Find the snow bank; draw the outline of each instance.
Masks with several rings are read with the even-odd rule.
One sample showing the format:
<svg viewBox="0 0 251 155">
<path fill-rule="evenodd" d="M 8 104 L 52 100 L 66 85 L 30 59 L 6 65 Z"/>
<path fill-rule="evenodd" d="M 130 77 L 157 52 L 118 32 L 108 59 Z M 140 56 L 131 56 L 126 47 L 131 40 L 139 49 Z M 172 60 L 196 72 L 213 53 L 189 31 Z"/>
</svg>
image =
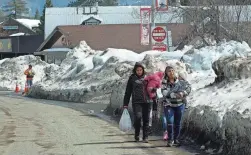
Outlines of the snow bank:
<svg viewBox="0 0 251 155">
<path fill-rule="evenodd" d="M 208 70 L 212 69 L 212 63 L 219 59 L 221 57 L 226 56 L 230 56 L 234 55 L 238 57 L 246 57 L 249 52 L 250 54 L 251 49 L 250 48 L 246 42 L 241 43 L 233 41 L 229 41 L 231 42 L 224 42 L 219 45 L 205 47 L 200 49 L 193 49 L 188 51 L 183 57 L 184 61 L 190 64 L 191 64 L 192 68 L 196 70 Z"/>
<path fill-rule="evenodd" d="M 7 88 L 11 90 L 15 90 L 15 86 L 17 82 L 23 89 L 25 85 L 25 78 L 24 72 L 28 67 L 29 63 L 30 64 L 34 66 L 33 68 L 36 74 L 35 78 L 34 76 L 34 81 L 35 83 L 42 80 L 42 79 L 45 75 L 44 68 L 51 65 L 49 65 L 41 60 L 41 59 L 36 57 L 32 55 L 28 55 L 26 56 L 22 56 L 15 58 L 10 58 L 12 59 L 7 58 L 7 59 L 0 60 L 0 72 L 1 70 L 0 79 L 0 87 L 5 88 Z"/>
<path fill-rule="evenodd" d="M 128 50 L 120 49 L 114 49 L 110 48 L 105 51 L 96 51 L 91 49 L 86 43 L 87 42 L 82 41 L 78 46 L 68 53 L 66 58 L 61 64 L 58 69 L 54 69 L 48 76 L 44 78 L 42 82 L 35 84 L 32 90 L 30 95 L 36 97 L 40 97 L 50 99 L 63 100 L 79 102 L 87 102 L 93 98 L 97 98 L 101 95 L 107 94 L 109 95 L 116 86 L 116 84 L 123 80 L 131 71 L 136 61 L 137 62 L 141 62 L 147 66 L 149 72 L 160 70 L 164 71 L 166 63 L 174 64 L 178 61 L 171 60 L 168 62 L 163 61 L 159 61 L 159 58 L 155 59 L 155 56 L 159 56 L 162 52 L 154 51 L 151 53 L 149 51 L 139 54 L 133 52 Z M 185 71 L 185 65 L 179 64 L 180 65 Z M 109 103 L 109 98 L 107 102 Z"/>
<path fill-rule="evenodd" d="M 16 19 L 17 21 L 31 29 L 34 27 L 38 27 L 40 22 L 40 20 L 30 19 Z"/>
<path fill-rule="evenodd" d="M 2 86 L 9 86 L 13 87 L 14 80 L 8 80 L 17 77 L 21 77 L 24 81 L 23 71 L 29 63 L 33 62 L 34 67 L 41 75 L 37 75 L 35 81 L 37 81 L 30 92 L 30 96 L 38 98 L 78 102 L 107 104 L 111 112 L 122 105 L 123 96 L 127 79 L 136 61 L 139 61 L 145 65 L 147 73 L 158 71 L 163 71 L 167 65 L 172 65 L 177 70 L 188 70 L 189 65 L 193 69 L 187 77 L 192 85 L 193 90 L 188 99 L 190 108 L 185 114 L 184 122 L 185 136 L 192 137 L 208 147 L 212 144 L 217 144 L 216 150 L 229 154 L 251 154 L 250 147 L 244 147 L 244 145 L 251 145 L 251 136 L 249 136 L 249 130 L 251 130 L 250 116 L 251 106 L 249 106 L 250 98 L 251 82 L 249 74 L 245 73 L 249 71 L 248 67 L 241 66 L 250 66 L 250 59 L 246 57 L 250 54 L 250 48 L 245 42 L 241 43 L 232 41 L 228 42 L 224 42 L 218 45 L 205 47 L 200 49 L 193 49 L 187 46 L 184 50 L 167 53 L 163 53 L 156 51 L 149 51 L 139 54 L 123 49 L 114 49 L 110 48 L 105 51 L 98 51 L 92 50 L 83 40 L 78 46 L 68 53 L 66 59 L 62 62 L 60 66 L 46 64 L 32 56 L 2 60 L 1 65 L 2 70 L 1 81 L 7 82 Z M 219 76 L 218 70 L 228 78 L 218 83 L 214 83 L 216 77 Z M 241 81 L 234 78 L 233 74 L 241 74 Z M 224 59 L 227 57 L 236 57 L 237 59 Z M 213 71 L 212 64 L 217 64 Z M 33 60 L 28 62 L 27 58 Z M 231 80 L 230 82 L 225 80 Z"/>
</svg>

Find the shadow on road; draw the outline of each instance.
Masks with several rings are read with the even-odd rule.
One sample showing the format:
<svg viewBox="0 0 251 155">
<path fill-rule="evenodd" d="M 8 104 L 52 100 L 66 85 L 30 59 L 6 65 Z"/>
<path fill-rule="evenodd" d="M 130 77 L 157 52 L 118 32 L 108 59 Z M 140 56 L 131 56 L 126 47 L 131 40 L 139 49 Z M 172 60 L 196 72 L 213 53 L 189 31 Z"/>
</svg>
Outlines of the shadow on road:
<svg viewBox="0 0 251 155">
<path fill-rule="evenodd" d="M 133 143 L 137 144 L 133 141 L 111 141 L 113 142 L 109 141 L 105 141 L 107 142 L 97 142 L 87 143 L 77 144 L 73 144 L 74 146 L 85 145 L 98 145 L 103 144 L 101 145 L 106 144 L 114 144 L 129 143 Z M 156 139 L 152 140 L 149 140 L 149 142 L 153 141 L 151 142 L 156 141 L 160 141 L 160 139 Z"/>
<path fill-rule="evenodd" d="M 164 145 L 160 145 L 158 146 L 130 146 L 116 147 L 107 147 L 107 149 L 140 149 L 138 148 L 143 149 L 153 149 L 167 147 Z"/>
<path fill-rule="evenodd" d="M 114 137 L 119 136 L 117 137 L 126 136 L 131 136 L 135 134 L 117 134 L 113 135 L 115 134 L 109 134 L 111 135 L 106 135 L 104 136 L 110 137 Z"/>
</svg>

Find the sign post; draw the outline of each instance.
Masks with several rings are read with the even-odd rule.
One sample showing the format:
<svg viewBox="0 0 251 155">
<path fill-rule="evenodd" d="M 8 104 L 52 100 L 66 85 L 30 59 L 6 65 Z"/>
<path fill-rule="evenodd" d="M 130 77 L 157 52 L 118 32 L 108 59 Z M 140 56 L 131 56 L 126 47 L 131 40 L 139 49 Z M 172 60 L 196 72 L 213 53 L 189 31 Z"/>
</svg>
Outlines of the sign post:
<svg viewBox="0 0 251 155">
<path fill-rule="evenodd" d="M 167 39 L 167 30 L 166 26 L 156 26 L 152 28 L 152 50 L 166 51 L 168 50 Z"/>
</svg>

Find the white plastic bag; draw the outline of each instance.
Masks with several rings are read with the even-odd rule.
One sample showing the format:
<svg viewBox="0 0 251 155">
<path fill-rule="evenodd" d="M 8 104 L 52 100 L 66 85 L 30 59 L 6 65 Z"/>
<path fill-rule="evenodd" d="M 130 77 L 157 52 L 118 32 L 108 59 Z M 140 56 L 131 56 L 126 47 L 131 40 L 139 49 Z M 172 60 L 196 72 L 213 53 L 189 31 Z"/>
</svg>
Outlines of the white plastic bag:
<svg viewBox="0 0 251 155">
<path fill-rule="evenodd" d="M 132 128 L 132 124 L 131 119 L 129 113 L 127 109 L 125 109 L 124 108 L 123 113 L 120 120 L 119 125 L 120 130 L 121 130 L 125 132 L 130 131 Z"/>
</svg>

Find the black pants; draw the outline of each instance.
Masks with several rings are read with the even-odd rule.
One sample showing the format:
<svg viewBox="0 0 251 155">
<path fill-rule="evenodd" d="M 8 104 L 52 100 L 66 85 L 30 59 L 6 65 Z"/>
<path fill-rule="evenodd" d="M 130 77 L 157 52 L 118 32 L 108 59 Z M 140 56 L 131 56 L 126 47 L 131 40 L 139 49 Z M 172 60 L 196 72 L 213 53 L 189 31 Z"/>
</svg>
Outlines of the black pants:
<svg viewBox="0 0 251 155">
<path fill-rule="evenodd" d="M 134 103 L 133 106 L 134 120 L 135 136 L 135 137 L 139 137 L 141 125 L 141 121 L 143 118 L 143 139 L 148 138 L 148 131 L 149 121 L 150 105 L 149 103 Z"/>
</svg>

